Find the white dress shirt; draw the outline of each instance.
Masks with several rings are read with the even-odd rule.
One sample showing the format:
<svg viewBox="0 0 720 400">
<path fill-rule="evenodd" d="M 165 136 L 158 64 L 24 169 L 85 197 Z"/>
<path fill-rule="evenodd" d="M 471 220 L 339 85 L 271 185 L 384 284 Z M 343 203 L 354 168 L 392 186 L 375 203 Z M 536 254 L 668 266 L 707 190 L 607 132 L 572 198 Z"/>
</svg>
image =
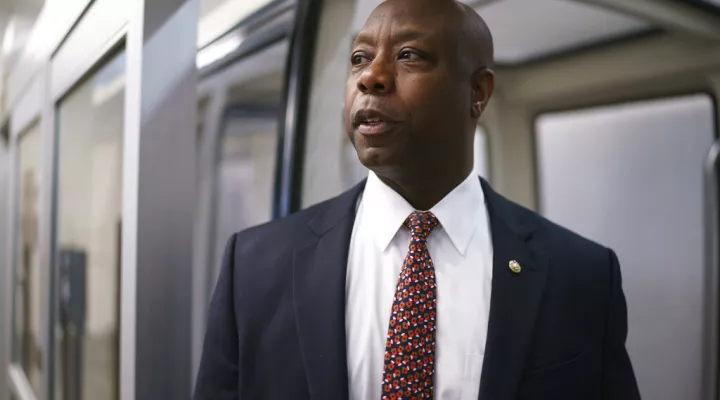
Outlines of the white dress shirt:
<svg viewBox="0 0 720 400">
<path fill-rule="evenodd" d="M 492 275 L 492 246 L 488 216 L 481 185 L 477 176 L 471 173 L 464 181 L 431 209 L 440 223 L 428 236 L 428 247 L 435 269 L 437 285 L 437 315 L 435 389 L 435 400 L 477 400 L 488 326 Z M 405 199 L 370 172 L 357 212 L 350 243 L 346 287 L 346 329 L 350 400 L 380 400 L 386 338 L 393 298 L 401 268 L 411 240 L 410 232 L 402 224 L 414 209 Z"/>
</svg>

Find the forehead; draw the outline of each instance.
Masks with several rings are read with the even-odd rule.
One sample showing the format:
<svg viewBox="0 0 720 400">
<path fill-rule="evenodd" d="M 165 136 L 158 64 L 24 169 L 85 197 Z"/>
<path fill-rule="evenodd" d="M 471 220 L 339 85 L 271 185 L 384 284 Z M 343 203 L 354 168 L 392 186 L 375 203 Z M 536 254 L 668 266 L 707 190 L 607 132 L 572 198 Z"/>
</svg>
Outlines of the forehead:
<svg viewBox="0 0 720 400">
<path fill-rule="evenodd" d="M 391 0 L 383 3 L 374 10 L 368 18 L 357 38 L 362 41 L 370 40 L 374 41 L 383 38 L 396 38 L 400 39 L 417 38 L 436 40 L 452 40 L 458 20 L 447 2 L 440 0 Z"/>
</svg>

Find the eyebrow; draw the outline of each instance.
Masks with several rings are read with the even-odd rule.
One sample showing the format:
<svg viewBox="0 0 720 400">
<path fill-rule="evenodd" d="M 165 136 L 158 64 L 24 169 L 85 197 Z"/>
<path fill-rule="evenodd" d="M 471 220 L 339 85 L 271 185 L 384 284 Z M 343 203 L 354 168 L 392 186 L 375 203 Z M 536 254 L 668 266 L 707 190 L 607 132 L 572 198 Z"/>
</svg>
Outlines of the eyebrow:
<svg viewBox="0 0 720 400">
<path fill-rule="evenodd" d="M 405 29 L 393 35 L 392 40 L 397 43 L 400 42 L 405 42 L 419 39 L 426 36 L 426 33 L 421 30 L 417 29 Z M 373 44 L 375 40 L 374 39 L 373 35 L 366 32 L 361 32 L 353 36 L 353 41 L 352 39 L 353 46 L 360 44 Z"/>
</svg>

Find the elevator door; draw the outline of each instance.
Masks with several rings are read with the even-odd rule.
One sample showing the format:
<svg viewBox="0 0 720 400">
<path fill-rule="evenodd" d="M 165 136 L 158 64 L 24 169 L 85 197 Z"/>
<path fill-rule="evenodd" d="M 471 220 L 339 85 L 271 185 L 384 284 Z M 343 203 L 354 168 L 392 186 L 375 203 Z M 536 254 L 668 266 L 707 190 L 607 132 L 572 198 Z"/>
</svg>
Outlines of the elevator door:
<svg viewBox="0 0 720 400">
<path fill-rule="evenodd" d="M 540 211 L 551 220 L 615 250 L 620 260 L 629 313 L 629 332 L 627 344 L 643 398 L 658 400 L 701 399 L 702 378 L 704 310 L 707 294 L 704 290 L 705 264 L 703 257 L 703 163 L 715 135 L 713 102 L 708 95 L 691 95 L 541 115 L 536 124 L 536 136 Z M 578 260 L 578 268 L 582 267 L 582 260 Z"/>
</svg>

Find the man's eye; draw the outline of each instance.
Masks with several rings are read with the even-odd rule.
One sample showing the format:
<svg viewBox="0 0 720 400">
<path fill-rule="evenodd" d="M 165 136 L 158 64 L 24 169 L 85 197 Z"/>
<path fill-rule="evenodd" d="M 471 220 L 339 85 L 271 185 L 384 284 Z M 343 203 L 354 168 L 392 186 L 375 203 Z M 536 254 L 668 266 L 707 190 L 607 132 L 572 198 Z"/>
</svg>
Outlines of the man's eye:
<svg viewBox="0 0 720 400">
<path fill-rule="evenodd" d="M 398 59 L 403 60 L 408 60 L 413 61 L 421 59 L 421 56 L 414 52 L 409 50 L 404 50 L 399 54 Z"/>
<path fill-rule="evenodd" d="M 353 54 L 351 58 L 351 64 L 354 65 L 358 65 L 362 63 L 368 58 L 361 54 Z"/>
</svg>

